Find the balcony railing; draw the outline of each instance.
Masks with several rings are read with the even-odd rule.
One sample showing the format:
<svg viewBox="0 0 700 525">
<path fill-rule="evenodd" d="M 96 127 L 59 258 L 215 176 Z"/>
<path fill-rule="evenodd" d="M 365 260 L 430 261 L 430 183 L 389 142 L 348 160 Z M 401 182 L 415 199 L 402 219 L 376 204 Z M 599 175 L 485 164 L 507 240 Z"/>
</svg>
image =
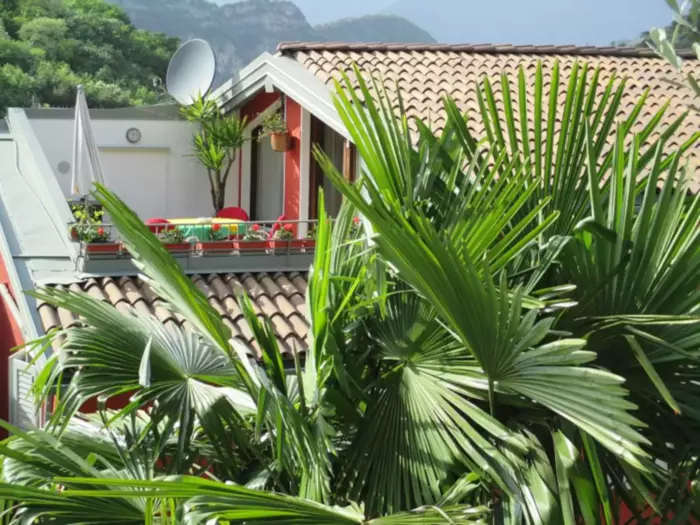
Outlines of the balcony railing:
<svg viewBox="0 0 700 525">
<path fill-rule="evenodd" d="M 159 238 L 165 248 L 186 268 L 202 269 L 213 268 L 237 270 L 240 266 L 253 269 L 257 265 L 261 265 L 263 270 L 280 269 L 308 265 L 315 249 L 315 233 L 317 221 L 229 221 L 216 219 L 185 222 L 174 219 L 168 223 L 147 224 L 148 228 Z M 99 271 L 100 267 L 107 271 L 117 271 L 118 261 L 130 260 L 131 256 L 114 224 L 97 224 L 73 223 L 69 228 L 71 239 L 79 245 L 79 257 L 83 271 Z M 268 259 L 256 262 L 260 258 Z"/>
</svg>

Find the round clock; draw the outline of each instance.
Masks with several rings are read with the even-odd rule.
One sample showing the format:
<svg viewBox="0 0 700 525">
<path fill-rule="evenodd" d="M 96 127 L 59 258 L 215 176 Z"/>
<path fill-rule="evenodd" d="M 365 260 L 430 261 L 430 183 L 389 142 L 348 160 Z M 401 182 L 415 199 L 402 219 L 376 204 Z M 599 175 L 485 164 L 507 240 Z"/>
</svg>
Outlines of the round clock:
<svg viewBox="0 0 700 525">
<path fill-rule="evenodd" d="M 142 135 L 140 130 L 136 128 L 131 128 L 127 130 L 126 134 L 126 138 L 128 142 L 133 144 L 138 143 L 141 139 Z"/>
</svg>

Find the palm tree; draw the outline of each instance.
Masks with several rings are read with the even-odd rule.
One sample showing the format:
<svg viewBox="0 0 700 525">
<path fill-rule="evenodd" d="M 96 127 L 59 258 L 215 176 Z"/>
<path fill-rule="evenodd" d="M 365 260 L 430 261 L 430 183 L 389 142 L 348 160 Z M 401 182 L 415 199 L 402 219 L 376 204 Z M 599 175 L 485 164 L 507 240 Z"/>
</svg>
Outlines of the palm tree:
<svg viewBox="0 0 700 525">
<path fill-rule="evenodd" d="M 665 152 L 664 141 L 678 123 L 662 130 L 660 117 L 635 137 L 631 133 L 633 118 L 615 127 L 606 114 L 616 112 L 612 83 L 604 89 L 606 106 L 580 106 L 581 116 L 569 111 L 557 136 L 540 87 L 533 94 L 544 133 L 519 138 L 512 104 L 496 117 L 488 83 L 481 86 L 483 118 L 504 118 L 509 137 L 495 130 L 483 141 L 471 136 L 454 103 L 446 100 L 447 128 L 439 138 L 419 122 L 420 142 L 416 149 L 407 120 L 395 118 L 381 86 L 360 80 L 358 93 L 339 85 L 336 106 L 363 158 L 364 174 L 356 184 L 348 184 L 321 150 L 316 158 L 347 200 L 333 225 L 321 215 L 314 263 L 308 277 L 307 306 L 310 334 L 308 351 L 288 363 L 281 357 L 270 322 L 259 320 L 246 297 L 238 298 L 262 354 L 255 360 L 232 337 L 220 317 L 168 253 L 119 198 L 100 186 L 95 195 L 115 222 L 147 283 L 193 328 L 185 333 L 134 312 L 124 313 L 85 294 L 49 288 L 34 293 L 38 298 L 78 314 L 84 324 L 48 336 L 41 344 L 62 335 L 64 359 L 51 358 L 35 387 L 38 397 L 48 399 L 65 376 L 71 376 L 46 429 L 26 432 L 3 425 L 15 435 L 0 446 L 3 462 L 0 489 L 10 523 L 35 518 L 45 523 L 484 523 L 531 524 L 618 523 L 623 502 L 639 518 L 647 506 L 670 522 L 684 523 L 698 514 L 693 483 L 698 477 L 698 361 L 700 286 L 700 197 L 687 196 L 689 172 L 681 166 L 682 151 Z M 129 391 L 133 401 L 123 410 L 82 417 L 78 409 L 87 398 L 105 398 Z M 582 71 L 567 96 L 572 102 L 594 99 L 599 86 Z"/>
</svg>

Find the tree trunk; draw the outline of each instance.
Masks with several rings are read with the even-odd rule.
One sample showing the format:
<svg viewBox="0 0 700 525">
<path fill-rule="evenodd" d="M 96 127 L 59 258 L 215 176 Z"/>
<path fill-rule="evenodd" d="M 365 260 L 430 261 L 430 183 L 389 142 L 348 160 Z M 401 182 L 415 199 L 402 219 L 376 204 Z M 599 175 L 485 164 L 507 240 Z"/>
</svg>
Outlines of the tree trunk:
<svg viewBox="0 0 700 525">
<path fill-rule="evenodd" d="M 221 179 L 221 172 L 215 173 L 214 182 L 213 193 L 215 213 L 216 214 L 224 208 L 225 194 L 225 183 Z"/>
<path fill-rule="evenodd" d="M 216 195 L 215 204 L 214 202 L 215 210 L 215 214 L 218 214 L 225 206 L 224 202 L 225 198 L 225 193 L 222 191 L 218 191 L 220 192 Z"/>
</svg>

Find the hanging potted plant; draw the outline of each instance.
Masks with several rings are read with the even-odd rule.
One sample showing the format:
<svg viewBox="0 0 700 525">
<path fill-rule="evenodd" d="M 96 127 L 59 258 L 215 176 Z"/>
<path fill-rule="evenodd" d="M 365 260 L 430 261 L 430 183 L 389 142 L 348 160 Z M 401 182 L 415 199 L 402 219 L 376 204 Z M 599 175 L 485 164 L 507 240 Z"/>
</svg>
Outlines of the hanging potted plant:
<svg viewBox="0 0 700 525">
<path fill-rule="evenodd" d="M 190 122 L 199 124 L 200 129 L 192 138 L 192 154 L 207 171 L 210 187 L 211 197 L 215 215 L 224 208 L 225 190 L 228 179 L 237 156 L 238 151 L 246 140 L 244 136 L 246 125 L 246 118 L 239 119 L 232 114 L 224 115 L 213 99 L 205 99 L 200 94 L 192 104 L 180 109 L 182 115 Z"/>
<path fill-rule="evenodd" d="M 257 224 L 254 224 L 247 229 L 242 238 L 234 241 L 234 249 L 241 251 L 263 251 L 267 249 L 269 245 L 268 238 L 268 233 Z"/>
<path fill-rule="evenodd" d="M 222 228 L 221 224 L 216 223 L 211 225 L 211 227 L 207 232 L 209 238 L 209 242 L 198 242 L 196 246 L 197 251 L 203 252 L 231 252 L 234 248 L 234 242 L 228 228 Z"/>
<path fill-rule="evenodd" d="M 290 138 L 286 123 L 280 112 L 275 112 L 267 115 L 264 120 L 262 126 L 262 132 L 260 136 L 261 139 L 265 137 L 269 136 L 271 141 L 271 146 L 274 151 L 283 152 L 290 150 Z"/>
<path fill-rule="evenodd" d="M 304 245 L 304 240 L 295 238 L 294 227 L 292 224 L 284 224 L 284 226 L 275 232 L 272 239 L 270 241 L 270 245 L 272 249 L 302 248 Z"/>
<path fill-rule="evenodd" d="M 158 237 L 169 252 L 188 252 L 192 245 L 184 239 L 184 235 L 179 229 L 175 228 L 175 229 L 164 230 L 158 233 Z"/>
</svg>

